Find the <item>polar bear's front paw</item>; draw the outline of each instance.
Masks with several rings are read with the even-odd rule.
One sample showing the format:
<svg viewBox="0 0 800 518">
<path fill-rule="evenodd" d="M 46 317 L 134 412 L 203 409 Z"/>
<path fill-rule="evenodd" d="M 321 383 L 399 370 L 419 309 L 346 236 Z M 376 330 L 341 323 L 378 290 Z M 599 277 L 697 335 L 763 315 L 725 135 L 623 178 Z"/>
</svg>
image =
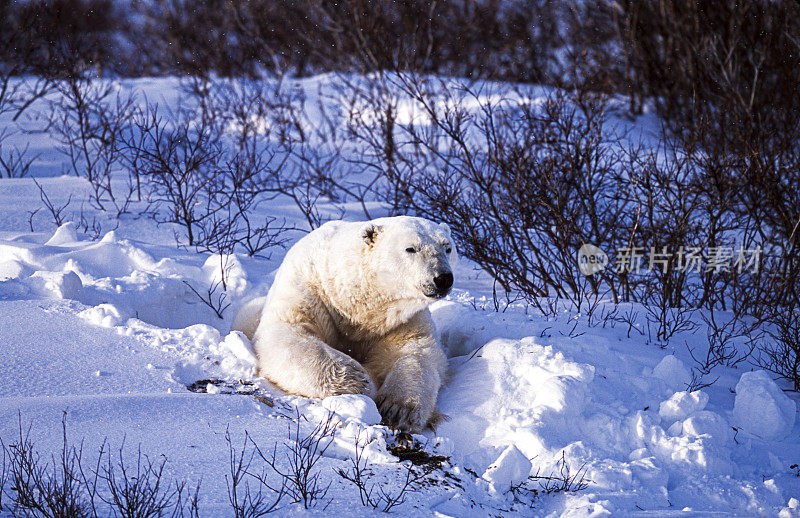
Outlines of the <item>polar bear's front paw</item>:
<svg viewBox="0 0 800 518">
<path fill-rule="evenodd" d="M 376 397 L 376 404 L 383 419 L 383 423 L 389 427 L 405 431 L 418 432 L 423 430 L 427 423 L 429 416 L 424 410 L 419 401 L 388 391 L 380 391 Z"/>
<path fill-rule="evenodd" d="M 372 395 L 374 392 L 374 385 L 370 376 L 360 364 L 354 360 L 338 360 L 332 362 L 327 370 L 325 370 L 321 383 L 323 387 L 323 392 L 327 395 L 352 394 L 361 394 Z"/>
</svg>

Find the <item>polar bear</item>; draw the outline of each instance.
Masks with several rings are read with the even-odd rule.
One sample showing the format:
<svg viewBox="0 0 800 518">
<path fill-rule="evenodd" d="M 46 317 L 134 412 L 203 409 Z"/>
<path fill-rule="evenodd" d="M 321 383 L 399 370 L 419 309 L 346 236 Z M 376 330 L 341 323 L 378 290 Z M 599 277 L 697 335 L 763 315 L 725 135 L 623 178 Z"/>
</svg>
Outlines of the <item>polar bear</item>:
<svg viewBox="0 0 800 518">
<path fill-rule="evenodd" d="M 236 315 L 232 328 L 244 332 L 253 342 L 258 361 L 258 373 L 289 393 L 318 398 L 345 393 L 367 394 L 374 397 L 385 424 L 402 430 L 417 431 L 435 424 L 440 415 L 435 411 L 438 393 L 446 373 L 445 355 L 435 336 L 429 305 L 448 294 L 452 286 L 457 255 L 448 226 L 417 217 L 397 216 L 362 222 L 328 222 L 301 239 L 286 254 L 267 296 L 248 303 Z"/>
</svg>

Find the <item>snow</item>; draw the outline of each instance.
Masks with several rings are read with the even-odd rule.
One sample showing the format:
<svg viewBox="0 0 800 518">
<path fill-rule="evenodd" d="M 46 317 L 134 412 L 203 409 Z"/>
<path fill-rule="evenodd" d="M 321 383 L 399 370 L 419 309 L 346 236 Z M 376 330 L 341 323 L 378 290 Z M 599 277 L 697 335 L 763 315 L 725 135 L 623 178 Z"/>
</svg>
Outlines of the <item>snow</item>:
<svg viewBox="0 0 800 518">
<path fill-rule="evenodd" d="M 330 396 L 322 400 L 321 405 L 344 420 L 355 420 L 367 425 L 376 425 L 380 423 L 381 418 L 375 403 L 373 399 L 365 395 L 353 394 L 344 394 L 342 395 Z"/>
<path fill-rule="evenodd" d="M 256 366 L 256 360 L 251 342 L 244 334 L 238 331 L 232 331 L 220 342 L 214 343 L 213 340 L 209 347 L 209 353 L 213 356 L 220 358 L 219 365 L 220 369 L 230 376 L 245 379 L 250 379 L 255 376 Z"/>
<path fill-rule="evenodd" d="M 54 246 L 70 244 L 78 241 L 76 230 L 76 224 L 73 222 L 67 222 L 59 227 L 50 239 L 44 244 L 47 245 Z"/>
<path fill-rule="evenodd" d="M 517 484 L 524 483 L 530 475 L 532 468 L 532 464 L 527 456 L 523 454 L 520 450 L 513 445 L 509 445 L 491 465 L 486 469 L 481 478 L 489 483 L 490 490 L 495 494 L 502 494 L 508 491 L 512 485 Z"/>
<path fill-rule="evenodd" d="M 111 304 L 99 304 L 98 306 L 91 307 L 77 314 L 82 318 L 91 324 L 104 327 L 112 328 L 122 324 L 127 320 L 123 318 L 118 308 Z"/>
<path fill-rule="evenodd" d="M 673 422 L 685 419 L 690 415 L 696 412 L 701 411 L 706 407 L 709 397 L 705 392 L 701 391 L 688 392 L 684 391 L 674 393 L 670 398 L 659 405 L 659 415 L 664 422 Z"/>
<path fill-rule="evenodd" d="M 736 425 L 746 431 L 764 439 L 780 439 L 786 436 L 792 429 L 795 423 L 796 409 L 795 402 L 788 397 L 783 392 L 764 370 L 743 373 L 736 387 L 736 395 L 733 413 L 733 420 Z"/>
<path fill-rule="evenodd" d="M 323 439 L 324 455 L 315 468 L 330 487 L 327 498 L 311 513 L 361 516 L 373 510 L 362 506 L 356 487 L 336 474 L 359 458 L 367 462 L 374 483 L 392 492 L 402 487 L 408 465 L 392 453 L 401 438 L 382 426 L 374 402 L 366 396 L 342 395 L 316 400 L 285 394 L 257 376 L 251 341 L 229 328 L 237 308 L 266 293 L 284 251 L 275 249 L 268 259 L 201 253 L 176 247 L 171 226 L 126 216 L 115 222 L 93 212 L 104 227 L 95 240 L 72 221 L 57 227 L 40 212 L 29 229 L 28 213 L 40 206 L 38 190 L 31 179 L 0 180 L 0 368 L 0 435 L 6 443 L 16 437 L 19 417 L 43 453 L 59 451 L 61 413 L 66 412 L 70 438 L 93 453 L 106 438 L 114 451 L 124 442 L 128 454 L 165 455 L 169 477 L 201 484 L 201 516 L 232 516 L 224 481 L 230 461 L 226 432 L 240 448 L 245 432 L 266 451 L 285 452 L 297 425 L 302 435 L 329 421 L 334 432 Z M 704 332 L 681 332 L 664 350 L 616 321 L 590 325 L 585 315 L 566 308 L 545 316 L 519 302 L 495 312 L 491 279 L 468 261 L 459 262 L 453 294 L 431 307 L 436 329 L 449 357 L 450 377 L 440 394 L 438 410 L 447 416 L 435 430 L 411 437 L 426 453 L 450 458 L 394 510 L 400 516 L 606 516 L 681 515 L 800 516 L 800 479 L 791 466 L 800 462 L 800 426 L 796 419 L 796 395 L 762 371 L 748 372 L 749 366 L 715 368 L 712 385 L 691 392 L 693 362 L 688 349 L 701 347 Z M 60 158 L 53 141 L 33 120 L 25 120 L 34 151 L 43 153 L 31 169 L 57 204 L 87 195 L 87 186 L 78 179 L 58 176 Z M 178 80 L 166 78 L 123 81 L 119 88 L 135 88 L 174 106 Z M 536 482 L 562 473 L 566 466 L 588 484 L 583 491 L 548 494 Z M 224 270 L 230 305 L 220 320 L 188 286 L 202 292 L 219 283 Z M 262 210 L 302 229 L 302 216 L 278 199 Z M 316 89 L 332 88 L 333 75 L 299 81 L 311 97 Z M 645 328 L 646 309 L 628 304 L 636 326 Z M 304 515 L 303 506 L 286 504 L 279 515 Z M 413 106 L 405 103 L 403 117 L 418 117 Z M 543 95 L 539 86 L 530 95 Z"/>
<path fill-rule="evenodd" d="M 673 355 L 668 355 L 663 358 L 653 370 L 652 376 L 663 381 L 670 387 L 675 389 L 687 387 L 691 381 L 691 374 L 682 361 Z"/>
<path fill-rule="evenodd" d="M 800 501 L 796 498 L 791 498 L 787 504 L 788 505 L 779 512 L 779 518 L 795 518 L 800 517 Z"/>
</svg>

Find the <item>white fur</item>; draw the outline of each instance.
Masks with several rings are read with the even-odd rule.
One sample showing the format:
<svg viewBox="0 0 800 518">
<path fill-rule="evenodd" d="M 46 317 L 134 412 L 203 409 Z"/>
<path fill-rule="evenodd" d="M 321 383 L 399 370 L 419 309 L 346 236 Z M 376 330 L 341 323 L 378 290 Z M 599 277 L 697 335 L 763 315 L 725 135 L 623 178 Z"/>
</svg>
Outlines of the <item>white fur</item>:
<svg viewBox="0 0 800 518">
<path fill-rule="evenodd" d="M 310 397 L 322 397 L 344 393 L 362 393 L 374 396 L 385 422 L 402 429 L 417 431 L 437 420 L 436 401 L 446 370 L 445 356 L 435 337 L 428 305 L 436 299 L 429 296 L 435 275 L 451 270 L 458 259 L 448 226 L 423 219 L 402 216 L 363 222 L 329 222 L 305 236 L 288 251 L 266 299 L 258 299 L 244 306 L 236 316 L 233 327 L 252 338 L 259 361 L 259 373 L 287 392 Z"/>
</svg>

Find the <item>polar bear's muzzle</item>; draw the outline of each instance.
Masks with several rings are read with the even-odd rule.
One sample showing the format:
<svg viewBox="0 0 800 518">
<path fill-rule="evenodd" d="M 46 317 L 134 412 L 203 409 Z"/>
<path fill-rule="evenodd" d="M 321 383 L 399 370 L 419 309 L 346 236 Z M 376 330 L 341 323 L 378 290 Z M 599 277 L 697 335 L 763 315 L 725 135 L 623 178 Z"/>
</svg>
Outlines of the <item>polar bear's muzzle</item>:
<svg viewBox="0 0 800 518">
<path fill-rule="evenodd" d="M 432 283 L 424 287 L 423 292 L 427 297 L 439 299 L 445 297 L 450 291 L 453 285 L 454 279 L 453 275 L 451 271 L 444 271 L 436 274 Z"/>
</svg>

